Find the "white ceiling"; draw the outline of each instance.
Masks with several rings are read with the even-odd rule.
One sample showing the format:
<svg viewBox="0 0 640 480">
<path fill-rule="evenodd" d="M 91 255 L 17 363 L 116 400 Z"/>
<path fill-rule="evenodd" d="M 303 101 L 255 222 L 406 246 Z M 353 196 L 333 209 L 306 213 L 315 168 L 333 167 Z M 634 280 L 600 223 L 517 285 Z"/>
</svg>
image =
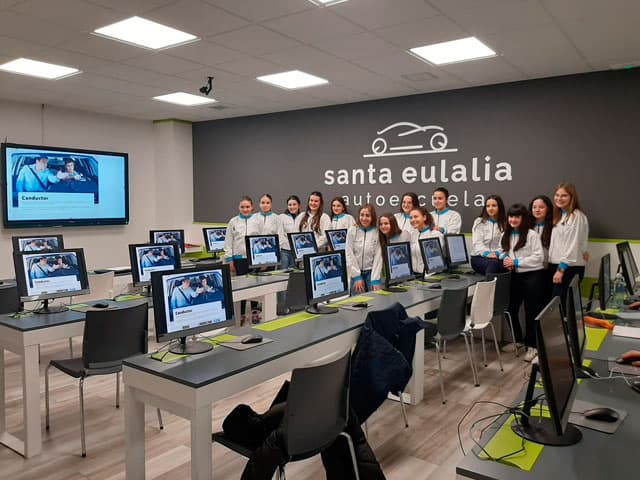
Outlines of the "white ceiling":
<svg viewBox="0 0 640 480">
<path fill-rule="evenodd" d="M 81 74 L 54 82 L 0 72 L 0 98 L 68 107 L 145 119 L 177 118 L 196 121 L 337 104 L 607 69 L 613 64 L 640 61 L 639 0 L 352 0 L 322 9 L 305 0 L 0 0 L 0 64 L 21 56 L 82 69 Z M 185 46 L 154 52 L 91 35 L 90 31 L 136 14 L 199 36 L 202 40 Z M 406 53 L 408 48 L 470 36 L 476 36 L 499 53 L 499 57 L 439 67 L 431 66 Z M 292 69 L 298 69 L 329 79 L 329 85 L 291 92 L 271 87 L 255 80 L 258 76 Z M 215 78 L 212 96 L 228 109 L 216 110 L 210 106 L 179 107 L 152 100 L 153 96 L 179 91 L 197 94 L 209 74 Z"/>
</svg>

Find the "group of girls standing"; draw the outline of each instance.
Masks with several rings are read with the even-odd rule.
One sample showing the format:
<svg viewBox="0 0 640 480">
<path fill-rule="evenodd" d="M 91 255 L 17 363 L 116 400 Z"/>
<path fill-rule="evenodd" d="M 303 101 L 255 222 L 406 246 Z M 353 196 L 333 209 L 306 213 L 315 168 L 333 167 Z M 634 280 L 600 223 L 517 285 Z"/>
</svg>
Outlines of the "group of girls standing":
<svg viewBox="0 0 640 480">
<path fill-rule="evenodd" d="M 524 359 L 531 361 L 537 353 L 534 321 L 536 317 L 553 296 L 560 296 L 564 303 L 569 282 L 576 275 L 583 279 L 588 258 L 588 221 L 580 206 L 575 186 L 569 183 L 561 183 L 555 190 L 553 201 L 545 195 L 535 196 L 528 206 L 517 202 L 506 211 L 502 200 L 497 194 L 487 197 L 482 213 L 474 222 L 472 232 L 471 266 L 477 273 L 486 274 L 512 272 L 509 310 L 517 343 L 523 342 L 527 349 Z M 518 314 L 523 302 L 525 313 L 525 332 L 521 327 Z"/>
</svg>

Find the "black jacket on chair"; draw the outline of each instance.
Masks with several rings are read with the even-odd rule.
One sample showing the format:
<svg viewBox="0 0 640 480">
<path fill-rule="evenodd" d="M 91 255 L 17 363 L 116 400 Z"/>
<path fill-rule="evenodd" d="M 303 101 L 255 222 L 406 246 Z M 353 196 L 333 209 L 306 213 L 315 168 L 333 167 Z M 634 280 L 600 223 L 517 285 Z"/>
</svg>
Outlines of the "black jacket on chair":
<svg viewBox="0 0 640 480">
<path fill-rule="evenodd" d="M 412 363 L 415 347 L 416 333 L 424 327 L 424 322 L 416 317 L 408 317 L 404 307 L 397 302 L 387 309 L 369 312 L 352 356 L 352 365 L 350 398 L 351 406 L 362 423 L 386 400 L 388 392 L 396 394 L 405 388 L 412 374 Z"/>
</svg>

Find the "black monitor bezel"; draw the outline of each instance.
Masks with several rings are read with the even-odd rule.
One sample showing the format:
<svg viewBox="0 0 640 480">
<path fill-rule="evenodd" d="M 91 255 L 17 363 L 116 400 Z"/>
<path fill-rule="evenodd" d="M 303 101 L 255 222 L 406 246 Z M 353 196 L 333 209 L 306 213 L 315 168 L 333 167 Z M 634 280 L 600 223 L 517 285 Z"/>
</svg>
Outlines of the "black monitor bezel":
<svg viewBox="0 0 640 480">
<path fill-rule="evenodd" d="M 68 253 L 75 253 L 78 264 L 80 276 L 81 290 L 70 292 L 56 292 L 49 294 L 29 296 L 28 293 L 27 280 L 25 276 L 23 257 L 29 255 L 38 255 L 38 252 L 14 252 L 13 255 L 17 287 L 21 302 L 38 301 L 59 298 L 63 298 L 88 294 L 90 291 L 88 280 L 88 275 L 83 248 L 72 248 L 70 249 L 61 249 L 42 253 L 42 255 L 52 255 Z"/>
<path fill-rule="evenodd" d="M 420 239 L 418 241 L 424 267 L 424 272 L 430 274 L 435 274 L 445 272 L 448 268 L 447 264 L 447 260 L 444 254 L 440 240 L 438 237 L 430 237 L 426 238 Z M 427 242 L 431 243 L 436 242 L 443 262 L 442 268 L 431 271 L 428 266 L 428 262 L 424 245 Z"/>
<path fill-rule="evenodd" d="M 344 296 L 349 294 L 349 283 L 347 273 L 346 254 L 344 250 L 337 250 L 339 251 L 323 252 L 312 254 L 308 254 L 303 256 L 305 285 L 307 300 L 307 305 L 312 305 L 336 298 Z M 341 276 L 344 287 L 345 287 L 343 291 L 334 293 L 317 298 L 312 296 L 312 282 L 313 270 L 311 267 L 311 260 L 315 258 L 327 256 L 334 256 L 339 255 L 341 259 L 342 269 Z"/>
<path fill-rule="evenodd" d="M 143 287 L 151 285 L 151 280 L 147 281 L 141 281 L 138 260 L 136 252 L 136 248 L 141 247 L 152 247 L 163 248 L 167 246 L 172 246 L 174 249 L 174 257 L 175 261 L 173 270 L 181 268 L 181 260 L 179 248 L 179 244 L 176 242 L 170 242 L 168 243 L 152 243 L 130 244 L 128 246 L 132 278 L 134 286 L 143 286 Z"/>
<path fill-rule="evenodd" d="M 28 239 L 43 238 L 55 238 L 58 242 L 58 248 L 50 250 L 42 251 L 45 252 L 51 252 L 64 249 L 64 243 L 62 234 L 55 234 L 53 235 L 26 235 L 12 236 L 12 240 L 13 252 L 19 252 L 23 251 L 19 247 L 20 240 Z"/>
<path fill-rule="evenodd" d="M 347 228 L 342 228 L 340 229 L 335 229 L 325 230 L 325 235 L 326 237 L 331 250 L 335 251 L 340 250 L 344 250 L 346 247 L 346 238 L 348 230 Z M 330 234 L 333 233 L 337 232 L 341 232 L 341 231 L 345 233 L 345 239 L 344 248 L 340 249 L 337 249 L 334 244 L 332 238 Z"/>
<path fill-rule="evenodd" d="M 184 229 L 166 228 L 168 229 L 157 229 L 149 230 L 149 243 L 159 243 L 154 238 L 154 233 L 159 233 L 166 232 L 171 233 L 180 232 L 180 241 L 178 242 L 180 247 L 180 254 L 182 255 L 186 252 L 185 246 Z M 169 243 L 171 242 L 166 242 Z"/>
<path fill-rule="evenodd" d="M 386 245 L 384 255 L 385 266 L 387 274 L 386 279 L 386 284 L 388 287 L 400 284 L 404 282 L 409 281 L 415 279 L 415 274 L 413 273 L 413 269 L 411 251 L 411 242 L 399 242 Z M 392 279 L 390 274 L 391 270 L 390 260 L 389 249 L 398 246 L 405 246 L 408 252 L 409 272 L 410 272 L 408 276 L 402 278 L 396 279 Z"/>
<path fill-rule="evenodd" d="M 287 234 L 291 248 L 291 250 L 294 254 L 295 261 L 302 261 L 304 256 L 305 255 L 299 256 L 295 244 L 295 236 L 302 235 L 300 234 L 310 235 L 312 240 L 313 245 L 316 253 L 318 253 L 318 248 L 317 243 L 314 232 L 308 232 L 304 231 L 302 232 L 290 232 Z"/>
<path fill-rule="evenodd" d="M 265 235 L 249 235 L 245 236 L 245 245 L 247 261 L 248 267 L 252 269 L 259 269 L 263 268 L 276 267 L 280 265 L 281 259 L 281 254 L 279 244 L 279 234 L 267 234 Z M 261 264 L 253 264 L 253 255 L 251 249 L 251 240 L 258 238 L 269 238 L 274 240 L 275 244 L 275 251 L 277 259 L 275 263 Z"/>
<path fill-rule="evenodd" d="M 627 291 L 630 295 L 634 295 L 636 286 L 636 277 L 633 273 L 633 265 L 629 265 L 625 257 L 625 253 L 629 255 L 631 262 L 635 261 L 628 242 L 624 242 L 616 244 L 616 248 Z"/>
<path fill-rule="evenodd" d="M 570 350 L 575 368 L 579 370 L 582 366 L 582 356 L 586 342 L 586 335 L 580 288 L 580 280 L 579 275 L 574 275 L 568 286 L 565 305 L 565 322 Z M 578 311 L 581 319 L 580 325 L 578 325 Z"/>
<path fill-rule="evenodd" d="M 161 343 L 227 327 L 235 326 L 233 302 L 233 293 L 232 289 L 230 268 L 228 264 L 221 264 L 213 266 L 190 268 L 182 268 L 169 271 L 162 271 L 152 272 L 151 277 L 154 312 L 154 322 L 156 334 L 156 342 Z M 223 285 L 225 303 L 226 321 L 204 325 L 174 332 L 167 332 L 167 315 L 164 300 L 163 277 L 167 275 L 186 274 L 190 275 L 194 274 L 210 272 L 217 270 L 222 271 Z"/>
<path fill-rule="evenodd" d="M 203 233 L 205 248 L 206 252 L 214 254 L 219 253 L 224 251 L 224 247 L 221 249 L 210 249 L 209 236 L 209 232 L 213 230 L 218 230 L 225 229 L 225 240 L 226 238 L 226 234 L 227 226 L 220 226 L 218 227 L 205 227 L 202 229 Z"/>
<path fill-rule="evenodd" d="M 444 234 L 444 241 L 446 253 L 446 262 L 449 267 L 452 267 L 469 264 L 469 256 L 465 236 L 464 234 Z M 458 237 L 462 239 L 462 244 L 464 249 L 465 255 L 465 262 L 453 262 L 451 258 L 450 247 L 449 243 L 449 239 L 454 237 Z"/>
<path fill-rule="evenodd" d="M 601 310 L 605 310 L 608 302 L 612 297 L 611 278 L 611 258 L 610 254 L 604 254 L 601 259 L 598 276 L 598 293 L 600 308 Z M 605 283 L 604 272 L 605 268 L 607 268 L 606 263 L 608 266 L 608 275 L 609 281 Z"/>
</svg>

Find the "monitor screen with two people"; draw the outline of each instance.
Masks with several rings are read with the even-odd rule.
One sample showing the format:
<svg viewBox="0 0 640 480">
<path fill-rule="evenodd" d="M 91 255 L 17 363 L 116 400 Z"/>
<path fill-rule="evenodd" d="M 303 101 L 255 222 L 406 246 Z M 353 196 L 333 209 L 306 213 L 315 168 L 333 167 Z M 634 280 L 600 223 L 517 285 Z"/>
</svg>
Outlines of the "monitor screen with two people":
<svg viewBox="0 0 640 480">
<path fill-rule="evenodd" d="M 288 234 L 289 241 L 294 253 L 295 259 L 297 261 L 302 261 L 304 256 L 304 255 L 316 253 L 318 250 L 314 232 L 293 232 Z"/>
<path fill-rule="evenodd" d="M 331 250 L 335 251 L 339 250 L 343 250 L 346 248 L 347 234 L 347 229 L 335 229 L 333 230 L 326 230 L 325 233 L 329 243 Z"/>
<path fill-rule="evenodd" d="M 40 252 L 55 251 L 64 249 L 63 235 L 32 235 L 28 236 L 12 236 L 13 252 Z"/>
<path fill-rule="evenodd" d="M 401 242 L 390 244 L 385 247 L 384 257 L 386 270 L 387 274 L 386 279 L 386 290 L 393 291 L 402 292 L 407 290 L 397 288 L 397 285 L 415 278 L 412 266 L 410 242 Z"/>
<path fill-rule="evenodd" d="M 349 284 L 347 279 L 346 266 L 346 256 L 344 250 L 325 253 L 309 254 L 304 256 L 304 268 L 308 307 L 306 312 L 313 313 L 335 313 L 338 308 L 325 307 L 318 305 L 321 302 L 349 294 Z"/>
<path fill-rule="evenodd" d="M 171 270 L 181 267 L 179 245 L 174 242 L 172 243 L 156 243 L 134 244 L 129 245 L 129 252 L 133 282 L 137 286 L 149 286 L 151 283 L 151 272 L 158 271 Z"/>
<path fill-rule="evenodd" d="M 224 251 L 224 243 L 225 243 L 227 227 L 207 227 L 203 228 L 203 233 L 205 244 L 206 251 L 209 253 L 218 253 Z"/>
<path fill-rule="evenodd" d="M 277 267 L 280 263 L 280 252 L 278 235 L 251 235 L 245 237 L 245 244 L 247 255 L 248 267 L 255 270 L 267 267 Z"/>
<path fill-rule="evenodd" d="M 185 249 L 184 230 L 180 229 L 165 229 L 163 230 L 151 230 L 149 233 L 149 239 L 150 243 L 163 244 L 170 243 L 174 242 L 179 244 L 180 254 L 185 254 Z"/>
</svg>

